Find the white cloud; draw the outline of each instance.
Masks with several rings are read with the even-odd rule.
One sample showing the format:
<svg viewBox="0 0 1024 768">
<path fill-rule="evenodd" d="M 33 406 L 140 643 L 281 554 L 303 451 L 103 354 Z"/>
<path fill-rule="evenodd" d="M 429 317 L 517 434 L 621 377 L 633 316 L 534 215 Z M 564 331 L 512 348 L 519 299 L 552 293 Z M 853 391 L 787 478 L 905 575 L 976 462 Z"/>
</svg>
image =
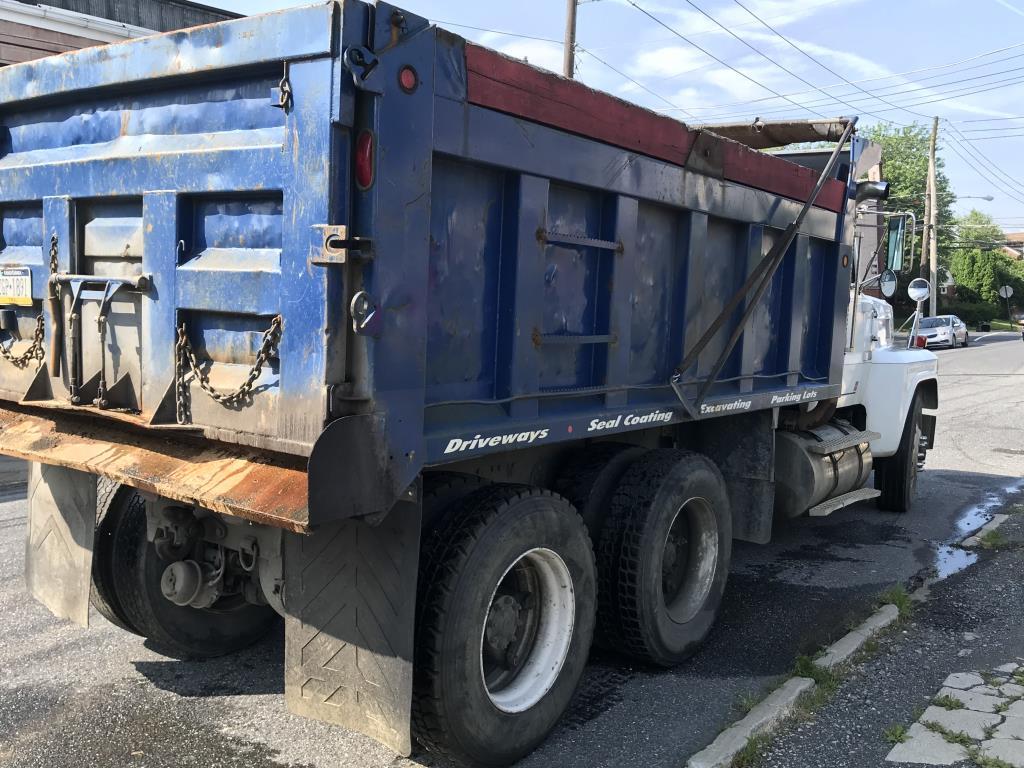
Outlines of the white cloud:
<svg viewBox="0 0 1024 768">
<path fill-rule="evenodd" d="M 518 40 L 511 42 L 505 42 L 496 46 L 497 50 L 506 55 L 521 60 L 526 60 L 532 65 L 550 70 L 557 73 L 561 73 L 563 64 L 563 55 L 561 46 L 540 41 L 528 40 Z M 485 43 L 492 46 L 494 43 Z"/>
</svg>

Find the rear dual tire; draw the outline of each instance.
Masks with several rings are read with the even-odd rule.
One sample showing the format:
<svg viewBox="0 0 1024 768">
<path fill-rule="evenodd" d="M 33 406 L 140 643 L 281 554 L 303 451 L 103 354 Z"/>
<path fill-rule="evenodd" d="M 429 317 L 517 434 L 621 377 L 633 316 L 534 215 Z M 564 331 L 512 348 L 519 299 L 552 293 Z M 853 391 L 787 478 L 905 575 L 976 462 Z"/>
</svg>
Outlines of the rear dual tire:
<svg viewBox="0 0 1024 768">
<path fill-rule="evenodd" d="M 134 489 L 122 485 L 101 509 L 93 565 L 93 604 L 102 615 L 119 627 L 147 638 L 158 652 L 177 658 L 211 658 L 235 652 L 260 640 L 280 621 L 277 615 L 270 607 L 247 604 L 240 596 L 222 598 L 209 609 L 200 609 L 175 605 L 165 598 L 160 588 L 161 578 L 168 563 L 159 556 L 154 545 L 147 539 L 145 502 Z"/>
<path fill-rule="evenodd" d="M 599 594 L 599 624 L 604 632 L 614 636 L 617 649 L 640 661 L 666 667 L 680 663 L 696 651 L 718 617 L 731 560 L 732 526 L 730 506 L 721 474 L 711 461 L 700 454 L 677 450 L 654 450 L 632 464 L 622 477 L 613 496 L 598 548 Z"/>
<path fill-rule="evenodd" d="M 420 576 L 414 688 L 413 727 L 417 739 L 431 751 L 470 765 L 506 766 L 526 755 L 543 741 L 566 709 L 584 670 L 593 632 L 596 596 L 595 566 L 591 545 L 582 521 L 568 502 L 550 492 L 519 486 L 493 485 L 472 493 L 447 511 L 424 541 Z"/>
</svg>

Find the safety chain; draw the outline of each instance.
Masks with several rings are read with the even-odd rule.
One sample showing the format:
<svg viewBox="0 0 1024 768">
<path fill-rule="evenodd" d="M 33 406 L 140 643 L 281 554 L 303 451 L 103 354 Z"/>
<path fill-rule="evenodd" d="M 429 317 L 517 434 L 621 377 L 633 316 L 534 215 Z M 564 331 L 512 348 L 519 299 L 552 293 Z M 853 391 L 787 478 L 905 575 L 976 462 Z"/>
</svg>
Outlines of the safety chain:
<svg viewBox="0 0 1024 768">
<path fill-rule="evenodd" d="M 44 319 L 42 315 L 36 317 L 36 327 L 33 336 L 32 344 L 20 356 L 14 356 L 0 344 L 0 356 L 18 368 L 26 368 L 33 359 L 41 362 L 45 359 L 44 342 Z"/>
<path fill-rule="evenodd" d="M 190 342 L 185 324 L 182 323 L 178 330 L 175 367 L 176 385 L 176 419 L 178 424 L 185 424 L 191 421 L 188 384 L 185 380 L 185 374 L 190 371 L 198 384 L 213 400 L 228 407 L 244 404 L 251 399 L 255 382 L 260 377 L 263 367 L 277 348 L 282 334 L 282 317 L 278 315 L 273 318 L 269 328 L 264 332 L 261 346 L 256 356 L 256 360 L 244 382 L 235 390 L 228 392 L 219 391 L 210 385 L 208 376 L 203 374 Z"/>
<path fill-rule="evenodd" d="M 36 325 L 33 335 L 33 340 L 31 344 L 21 355 L 15 356 L 0 343 L 0 357 L 18 368 L 26 368 L 33 359 L 41 363 L 45 358 L 44 341 L 45 332 L 44 327 L 44 316 L 41 314 L 36 317 Z M 58 267 L 58 241 L 56 233 L 51 236 L 49 256 L 49 265 L 50 275 L 56 274 Z M 59 286 L 56 291 L 55 297 L 59 297 Z M 51 291 L 55 290 L 51 286 Z"/>
</svg>

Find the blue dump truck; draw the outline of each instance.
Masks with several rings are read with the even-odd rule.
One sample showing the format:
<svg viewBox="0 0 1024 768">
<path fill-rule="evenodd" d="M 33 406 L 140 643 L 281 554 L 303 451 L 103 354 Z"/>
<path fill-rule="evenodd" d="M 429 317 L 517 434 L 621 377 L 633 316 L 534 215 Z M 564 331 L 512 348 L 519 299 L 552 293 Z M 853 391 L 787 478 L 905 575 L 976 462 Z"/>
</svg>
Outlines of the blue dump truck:
<svg viewBox="0 0 1024 768">
<path fill-rule="evenodd" d="M 713 624 L 725 591 L 733 539 L 767 543 L 778 518 L 824 513 L 870 497 L 887 510 L 906 511 L 935 428 L 935 356 L 892 345 L 892 309 L 861 291 L 854 234 L 858 202 L 885 194 L 884 184 L 859 181 L 866 147 L 850 118 L 812 127 L 836 146 L 816 168 L 756 150 L 766 131 L 699 130 L 481 48 L 391 5 L 344 0 L 73 52 L 0 69 L 0 453 L 31 461 L 26 579 L 29 591 L 59 616 L 86 625 L 91 609 L 171 655 L 208 658 L 250 645 L 285 620 L 285 700 L 292 711 L 366 733 L 405 755 L 417 743 L 466 764 L 508 765 L 541 743 L 569 704 L 594 642 L 647 665 L 674 666 L 692 654 Z"/>
</svg>

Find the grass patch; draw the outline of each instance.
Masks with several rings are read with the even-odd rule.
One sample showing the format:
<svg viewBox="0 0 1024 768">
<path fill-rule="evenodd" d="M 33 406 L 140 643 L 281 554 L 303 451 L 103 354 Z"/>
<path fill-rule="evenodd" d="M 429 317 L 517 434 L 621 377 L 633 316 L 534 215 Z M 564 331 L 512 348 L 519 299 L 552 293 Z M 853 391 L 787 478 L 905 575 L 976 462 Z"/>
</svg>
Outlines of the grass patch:
<svg viewBox="0 0 1024 768">
<path fill-rule="evenodd" d="M 1013 679 L 1017 684 L 1024 685 L 1024 669 L 1017 669 L 1013 674 Z"/>
<path fill-rule="evenodd" d="M 905 742 L 908 738 L 908 728 L 902 724 L 894 724 L 887 727 L 883 732 L 884 739 L 889 743 L 896 744 Z"/>
<path fill-rule="evenodd" d="M 968 748 L 969 757 L 978 768 L 1014 768 L 1014 766 L 998 758 L 987 756 L 981 753 L 980 748 L 976 747 Z"/>
<path fill-rule="evenodd" d="M 943 694 L 934 698 L 932 703 L 948 710 L 956 710 L 965 708 L 963 702 L 947 694 Z"/>
<path fill-rule="evenodd" d="M 930 731 L 940 734 L 947 742 L 960 745 L 969 748 L 976 746 L 976 742 L 965 733 L 951 730 L 937 723 L 929 721 L 922 721 L 922 725 Z"/>
<path fill-rule="evenodd" d="M 794 717 L 798 719 L 805 720 L 830 700 L 839 687 L 843 679 L 842 675 L 834 670 L 827 669 L 817 666 L 809 656 L 803 655 L 798 657 L 794 669 L 794 676 L 814 679 L 815 687 L 802 695 L 796 705 Z"/>
<path fill-rule="evenodd" d="M 749 693 L 745 693 L 739 697 L 735 705 L 735 709 L 743 716 L 749 713 L 762 699 L 761 695 Z"/>
<path fill-rule="evenodd" d="M 765 752 L 772 739 L 772 734 L 769 732 L 762 732 L 753 736 L 733 759 L 731 764 L 731 768 L 755 768 L 760 765 Z"/>
<path fill-rule="evenodd" d="M 1007 538 L 1002 534 L 1000 530 L 991 530 L 979 537 L 980 545 L 986 550 L 998 549 L 1006 545 L 1008 542 Z"/>
<path fill-rule="evenodd" d="M 897 607 L 900 619 L 905 619 L 909 617 L 913 611 L 914 606 L 913 601 L 904 586 L 900 585 L 896 585 L 879 594 L 879 605 L 891 604 Z"/>
<path fill-rule="evenodd" d="M 991 331 L 1020 331 L 1020 326 L 1016 323 L 1011 323 L 1006 320 L 990 320 Z"/>
</svg>

